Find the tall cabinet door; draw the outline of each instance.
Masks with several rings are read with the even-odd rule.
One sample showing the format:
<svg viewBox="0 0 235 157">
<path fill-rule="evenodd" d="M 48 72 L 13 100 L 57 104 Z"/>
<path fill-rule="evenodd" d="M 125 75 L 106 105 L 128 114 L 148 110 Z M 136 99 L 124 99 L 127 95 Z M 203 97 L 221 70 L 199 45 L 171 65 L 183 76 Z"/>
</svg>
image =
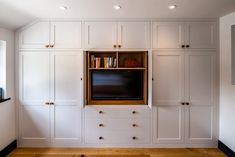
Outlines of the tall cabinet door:
<svg viewBox="0 0 235 157">
<path fill-rule="evenodd" d="M 19 47 L 20 49 L 33 48 L 44 48 L 46 47 L 44 46 L 49 44 L 50 28 L 50 22 L 48 21 L 41 21 L 31 25 L 22 31 L 20 32 L 19 37 Z"/>
<path fill-rule="evenodd" d="M 19 68 L 20 79 L 19 85 L 20 85 L 20 127 L 20 142 L 34 142 L 48 144 L 49 142 L 49 131 L 50 111 L 49 106 L 45 104 L 49 99 L 49 52 L 37 52 L 20 52 L 20 70 Z"/>
<path fill-rule="evenodd" d="M 100 48 L 113 48 L 113 47 L 117 42 L 117 31 L 116 22 L 109 21 L 111 22 L 103 21 L 91 21 L 89 22 L 85 22 L 85 48 L 91 48 L 95 49 Z"/>
<path fill-rule="evenodd" d="M 153 96 L 154 114 L 153 126 L 154 128 L 154 143 L 182 143 L 184 139 L 184 106 L 180 104 L 182 103 L 184 98 L 184 52 L 166 51 L 159 52 L 153 52 Z"/>
<path fill-rule="evenodd" d="M 51 22 L 51 39 L 50 44 L 54 45 L 54 48 L 65 49 L 78 49 L 82 48 L 82 29 L 81 22 L 77 21 L 67 21 L 63 22 L 58 21 L 56 22 Z"/>
<path fill-rule="evenodd" d="M 50 65 L 51 71 L 51 89 L 55 89 L 51 93 L 51 100 L 54 104 L 52 108 L 51 121 L 51 136 L 53 144 L 59 144 L 60 142 L 67 143 L 65 142 L 74 143 L 80 142 L 81 138 L 81 123 L 82 91 L 82 52 L 62 51 L 57 51 L 52 53 L 51 54 L 51 67 Z"/>
<path fill-rule="evenodd" d="M 152 42 L 153 48 L 160 49 L 177 49 L 181 48 L 182 45 L 184 45 L 184 23 L 182 22 L 154 22 L 152 26 L 153 26 L 153 31 Z"/>
<path fill-rule="evenodd" d="M 214 113 L 214 99 L 215 95 L 214 91 L 215 87 L 215 52 L 209 52 L 203 51 L 205 52 L 186 52 L 185 63 L 186 70 L 185 77 L 186 77 L 185 82 L 185 102 L 189 103 L 186 108 L 186 116 L 185 120 L 186 128 L 186 142 L 193 143 L 200 142 L 198 143 L 212 142 L 215 129 L 213 122 L 215 117 Z"/>
<path fill-rule="evenodd" d="M 128 22 L 118 22 L 118 44 L 121 45 L 121 48 L 149 48 L 150 46 L 150 34 L 149 36 L 150 31 L 150 27 L 149 22 L 141 21 L 138 22 L 132 21 Z"/>
<path fill-rule="evenodd" d="M 191 49 L 199 49 L 197 48 L 206 49 L 215 49 L 217 45 L 216 36 L 217 33 L 216 24 L 215 22 L 191 22 L 185 24 L 185 44 L 190 46 Z"/>
</svg>

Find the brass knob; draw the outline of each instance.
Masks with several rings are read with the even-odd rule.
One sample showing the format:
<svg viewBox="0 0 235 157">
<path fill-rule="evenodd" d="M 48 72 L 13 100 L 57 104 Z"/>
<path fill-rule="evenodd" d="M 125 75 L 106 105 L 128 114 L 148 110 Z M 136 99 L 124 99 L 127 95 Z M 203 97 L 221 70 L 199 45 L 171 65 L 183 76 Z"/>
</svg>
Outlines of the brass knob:
<svg viewBox="0 0 235 157">
<path fill-rule="evenodd" d="M 181 102 L 181 105 L 185 105 L 185 103 L 183 102 Z"/>
<path fill-rule="evenodd" d="M 99 140 L 103 140 L 104 139 L 101 135 L 99 138 Z"/>
<path fill-rule="evenodd" d="M 137 137 L 133 136 L 132 138 L 133 140 L 137 140 Z"/>
<path fill-rule="evenodd" d="M 132 114 L 136 114 L 137 112 L 136 111 L 132 111 Z"/>
<path fill-rule="evenodd" d="M 185 45 L 181 45 L 182 48 L 185 48 Z"/>
<path fill-rule="evenodd" d="M 46 48 L 49 48 L 50 45 L 45 45 Z"/>
<path fill-rule="evenodd" d="M 50 103 L 49 102 L 45 102 L 46 105 L 50 105 Z"/>
<path fill-rule="evenodd" d="M 191 104 L 188 102 L 185 103 L 187 106 Z"/>
<path fill-rule="evenodd" d="M 186 45 L 186 48 L 189 48 L 190 46 L 191 45 Z"/>
<path fill-rule="evenodd" d="M 53 105 L 54 105 L 54 102 L 51 102 L 48 104 Z"/>
<path fill-rule="evenodd" d="M 137 124 L 132 124 L 133 127 L 137 127 Z"/>
<path fill-rule="evenodd" d="M 118 48 L 121 48 L 121 45 L 118 45 Z"/>
<path fill-rule="evenodd" d="M 103 114 L 104 112 L 103 111 L 99 111 L 99 114 Z"/>
<path fill-rule="evenodd" d="M 118 47 L 116 46 L 118 45 L 113 45 L 114 48 Z"/>
<path fill-rule="evenodd" d="M 99 127 L 104 127 L 104 124 L 99 124 Z"/>
<path fill-rule="evenodd" d="M 154 81 L 154 78 L 152 78 L 152 81 Z"/>
<path fill-rule="evenodd" d="M 54 43 L 53 45 L 49 45 L 50 48 L 53 48 L 54 47 Z"/>
</svg>

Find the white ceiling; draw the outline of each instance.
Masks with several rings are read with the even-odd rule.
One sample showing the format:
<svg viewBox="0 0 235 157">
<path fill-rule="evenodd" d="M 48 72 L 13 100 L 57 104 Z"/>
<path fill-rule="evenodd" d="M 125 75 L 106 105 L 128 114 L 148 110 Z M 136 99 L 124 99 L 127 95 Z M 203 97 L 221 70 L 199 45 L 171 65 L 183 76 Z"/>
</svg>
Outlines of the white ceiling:
<svg viewBox="0 0 235 157">
<path fill-rule="evenodd" d="M 235 0 L 0 0 L 0 27 L 5 27 L 11 29 L 15 29 L 24 25 L 37 18 L 213 18 L 222 16 L 231 12 L 235 10 Z M 122 5 L 122 9 L 118 11 L 114 10 L 112 6 L 116 4 Z M 62 11 L 57 8 L 62 5 L 66 5 L 70 8 L 66 11 Z M 172 11 L 167 8 L 171 4 L 175 4 L 178 6 L 176 10 Z"/>
</svg>

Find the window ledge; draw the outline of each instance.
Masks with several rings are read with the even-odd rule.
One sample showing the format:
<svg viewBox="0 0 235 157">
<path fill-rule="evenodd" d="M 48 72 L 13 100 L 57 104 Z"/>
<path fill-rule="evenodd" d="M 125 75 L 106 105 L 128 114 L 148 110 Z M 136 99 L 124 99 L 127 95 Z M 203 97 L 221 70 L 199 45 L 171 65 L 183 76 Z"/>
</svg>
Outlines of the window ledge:
<svg viewBox="0 0 235 157">
<path fill-rule="evenodd" d="M 0 100 L 0 103 L 2 103 L 6 101 L 8 101 L 12 98 L 8 98 Z"/>
</svg>

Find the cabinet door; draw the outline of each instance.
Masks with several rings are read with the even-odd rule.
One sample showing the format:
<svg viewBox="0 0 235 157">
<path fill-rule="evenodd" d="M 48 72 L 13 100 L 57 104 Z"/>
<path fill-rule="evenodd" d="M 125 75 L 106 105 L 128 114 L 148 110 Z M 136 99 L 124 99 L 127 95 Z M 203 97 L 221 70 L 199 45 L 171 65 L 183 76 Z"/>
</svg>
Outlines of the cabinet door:
<svg viewBox="0 0 235 157">
<path fill-rule="evenodd" d="M 52 118 L 51 131 L 52 141 L 55 145 L 59 142 L 79 142 L 81 137 L 80 132 L 81 134 L 81 113 L 82 99 L 81 101 L 82 95 L 82 79 L 81 81 L 82 75 L 82 52 L 78 52 L 64 51 L 60 52 L 62 51 L 51 53 L 51 90 L 50 96 L 51 94 L 51 102 L 55 102 L 54 103 Z"/>
<path fill-rule="evenodd" d="M 32 142 L 38 143 L 36 142 L 47 144 L 49 143 L 49 124 L 50 110 L 47 104 L 46 106 L 44 102 L 49 101 L 49 52 L 20 52 L 20 70 L 19 68 L 20 79 L 19 85 L 20 85 L 20 117 L 19 124 L 20 122 L 20 138 L 21 142 Z"/>
<path fill-rule="evenodd" d="M 149 48 L 149 40 L 150 42 L 149 35 L 150 29 L 149 22 L 118 22 L 118 44 L 121 45 L 121 48 Z"/>
<path fill-rule="evenodd" d="M 186 75 L 185 84 L 186 82 L 185 89 L 185 101 L 190 103 L 186 108 L 186 141 L 190 143 L 197 142 L 203 143 L 204 142 L 212 142 L 214 133 L 213 130 L 216 130 L 213 123 L 214 119 L 214 100 L 215 92 L 214 94 L 215 86 L 215 52 L 187 52 L 185 62 L 185 72 L 186 70 L 185 77 Z"/>
<path fill-rule="evenodd" d="M 155 22 L 153 23 L 153 27 L 152 42 L 153 48 L 160 49 L 176 49 L 181 48 L 182 45 L 184 45 L 184 23 L 178 22 Z"/>
<path fill-rule="evenodd" d="M 48 21 L 40 21 L 42 22 L 38 22 L 26 28 L 21 32 L 19 34 L 19 47 L 20 49 L 35 48 L 44 48 L 46 47 L 44 46 L 49 44 L 49 35 L 50 37 L 49 25 L 50 25 Z"/>
<path fill-rule="evenodd" d="M 157 143 L 175 143 L 175 142 L 179 143 L 183 142 L 184 138 L 183 139 L 184 131 L 184 106 L 181 105 L 181 103 L 184 99 L 184 52 L 179 52 L 164 51 L 160 52 L 153 52 L 153 79 L 154 77 L 153 84 L 153 105 L 155 105 L 154 110 L 154 117 L 153 121 L 154 131 L 153 136 L 154 134 L 154 142 Z"/>
<path fill-rule="evenodd" d="M 92 49 L 101 48 L 113 48 L 113 45 L 117 44 L 117 31 L 116 22 L 106 22 L 98 21 L 94 21 L 92 22 L 85 22 L 85 48 L 94 48 Z"/>
<path fill-rule="evenodd" d="M 216 48 L 217 43 L 216 38 L 216 34 L 217 32 L 216 27 L 216 23 L 214 22 L 189 22 L 191 23 L 187 23 L 185 27 L 185 33 L 186 40 L 185 44 L 190 46 L 191 49 L 195 49 L 199 48 L 204 49 L 211 49 Z"/>
<path fill-rule="evenodd" d="M 51 25 L 51 40 L 50 44 L 54 45 L 54 48 L 65 49 L 80 49 L 82 46 L 82 33 L 81 22 L 73 22 L 67 21 L 65 22 L 52 22 Z"/>
</svg>

